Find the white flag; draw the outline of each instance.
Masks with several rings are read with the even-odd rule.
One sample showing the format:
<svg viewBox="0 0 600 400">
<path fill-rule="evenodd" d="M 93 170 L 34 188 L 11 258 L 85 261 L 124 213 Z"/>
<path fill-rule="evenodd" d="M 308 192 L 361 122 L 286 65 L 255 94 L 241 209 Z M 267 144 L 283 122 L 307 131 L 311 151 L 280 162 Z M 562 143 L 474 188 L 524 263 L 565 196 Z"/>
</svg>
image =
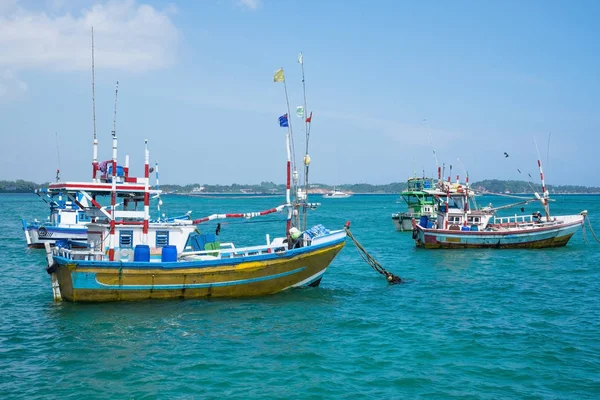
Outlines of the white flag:
<svg viewBox="0 0 600 400">
<path fill-rule="evenodd" d="M 297 106 L 296 111 L 297 116 L 301 118 L 304 116 L 304 107 L 302 106 Z"/>
<path fill-rule="evenodd" d="M 303 64 L 303 56 L 301 51 L 298 56 L 298 63 Z"/>
</svg>

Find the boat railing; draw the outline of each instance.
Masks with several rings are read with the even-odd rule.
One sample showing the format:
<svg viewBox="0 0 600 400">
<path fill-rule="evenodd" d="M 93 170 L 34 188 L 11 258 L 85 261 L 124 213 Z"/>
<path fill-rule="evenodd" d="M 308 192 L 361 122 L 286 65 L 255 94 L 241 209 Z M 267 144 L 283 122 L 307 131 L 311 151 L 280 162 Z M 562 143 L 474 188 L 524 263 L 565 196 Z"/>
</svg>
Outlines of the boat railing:
<svg viewBox="0 0 600 400">
<path fill-rule="evenodd" d="M 193 256 L 211 256 L 217 258 L 228 258 L 245 257 L 271 253 L 281 246 L 272 244 L 270 245 L 264 245 L 244 247 L 236 248 L 233 243 L 221 243 L 220 248 L 213 250 L 191 251 L 184 251 L 181 255 L 182 258 Z"/>
<path fill-rule="evenodd" d="M 98 261 L 103 259 L 104 253 L 100 251 L 90 250 L 80 250 L 64 248 L 56 247 L 54 249 L 54 254 L 61 257 L 74 260 Z"/>
<path fill-rule="evenodd" d="M 493 223 L 495 224 L 499 224 L 520 223 L 525 223 L 529 222 L 533 223 L 534 221 L 533 216 L 531 215 L 513 215 L 515 216 L 498 217 L 494 216 Z"/>
<path fill-rule="evenodd" d="M 556 221 L 544 221 L 532 215 L 512 215 L 514 216 L 498 217 L 494 216 L 492 224 L 504 226 L 511 225 L 518 225 L 522 226 L 524 225 L 539 226 L 552 225 L 556 224 Z"/>
</svg>

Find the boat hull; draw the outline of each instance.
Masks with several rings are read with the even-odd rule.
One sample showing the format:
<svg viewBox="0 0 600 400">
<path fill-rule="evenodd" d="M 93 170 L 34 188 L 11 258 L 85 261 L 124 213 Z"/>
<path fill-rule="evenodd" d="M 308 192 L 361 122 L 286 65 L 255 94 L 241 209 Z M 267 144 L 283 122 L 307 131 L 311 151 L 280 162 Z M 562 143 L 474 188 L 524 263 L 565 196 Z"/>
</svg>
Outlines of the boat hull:
<svg viewBox="0 0 600 400">
<path fill-rule="evenodd" d="M 501 231 L 457 231 L 437 229 L 424 229 L 420 225 L 416 225 L 413 235 L 417 247 L 429 249 L 483 248 L 513 249 L 518 248 L 548 248 L 565 246 L 573 235 L 583 224 L 583 215 L 569 217 L 561 224 L 523 229 L 517 229 Z"/>
<path fill-rule="evenodd" d="M 28 247 L 33 248 L 43 248 L 45 242 L 47 242 L 54 246 L 57 240 L 73 241 L 78 242 L 83 242 L 87 240 L 87 228 L 85 227 L 70 228 L 64 227 L 42 226 L 33 226 L 24 224 L 24 228 L 25 236 Z"/>
<path fill-rule="evenodd" d="M 413 217 L 406 216 L 401 214 L 393 214 L 392 217 L 392 221 L 396 230 L 402 232 L 408 231 L 412 231 L 413 227 L 412 226 L 412 221 Z"/>
<path fill-rule="evenodd" d="M 334 242 L 321 246 L 309 247 L 286 251 L 280 254 L 274 253 L 258 257 L 244 257 L 237 259 L 224 259 L 212 261 L 182 261 L 166 263 L 141 263 L 131 262 L 127 263 L 98 261 L 78 261 L 59 257 L 55 257 L 56 273 L 63 300 L 78 302 L 103 302 L 108 301 L 158 299 L 184 299 L 218 297 L 240 297 L 269 295 L 294 287 L 317 285 L 331 262 L 345 244 L 345 235 Z"/>
</svg>

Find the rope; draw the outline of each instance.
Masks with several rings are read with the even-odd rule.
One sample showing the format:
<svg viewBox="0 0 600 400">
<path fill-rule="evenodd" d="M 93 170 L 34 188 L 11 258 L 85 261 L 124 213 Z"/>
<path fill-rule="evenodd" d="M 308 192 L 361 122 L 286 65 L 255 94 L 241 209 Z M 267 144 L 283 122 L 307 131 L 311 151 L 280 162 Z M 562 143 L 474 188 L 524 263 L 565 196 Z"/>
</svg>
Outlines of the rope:
<svg viewBox="0 0 600 400">
<path fill-rule="evenodd" d="M 587 214 L 584 214 L 584 219 L 587 220 L 589 229 L 592 234 L 593 238 L 599 243 L 600 243 L 600 238 L 599 240 L 595 233 L 592 227 L 591 223 Z"/>
<path fill-rule="evenodd" d="M 386 277 L 387 281 L 391 284 L 395 284 L 403 282 L 401 278 L 388 271 L 376 260 L 370 255 L 362 245 L 358 242 L 350 231 L 348 223 L 345 227 L 346 234 L 354 243 L 362 259 L 366 262 L 377 272 L 382 275 Z"/>
</svg>

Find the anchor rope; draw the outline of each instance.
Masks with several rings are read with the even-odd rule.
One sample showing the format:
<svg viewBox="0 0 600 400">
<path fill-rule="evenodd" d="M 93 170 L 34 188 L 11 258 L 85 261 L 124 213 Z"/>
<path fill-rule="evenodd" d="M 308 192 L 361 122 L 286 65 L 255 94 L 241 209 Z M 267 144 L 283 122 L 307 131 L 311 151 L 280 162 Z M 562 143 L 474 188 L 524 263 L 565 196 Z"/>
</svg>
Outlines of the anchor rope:
<svg viewBox="0 0 600 400">
<path fill-rule="evenodd" d="M 595 233 L 592 227 L 591 223 L 587 214 L 584 217 L 585 220 L 587 220 L 589 229 L 592 234 L 593 238 L 599 243 L 600 243 L 600 238 L 599 240 Z"/>
<path fill-rule="evenodd" d="M 367 263 L 377 272 L 382 275 L 386 277 L 387 281 L 391 284 L 401 283 L 402 279 L 398 276 L 388 271 L 374 258 L 369 254 L 366 250 L 356 239 L 349 229 L 348 225 L 346 225 L 345 230 L 348 237 L 352 240 L 356 247 L 359 254 L 363 260 Z"/>
<path fill-rule="evenodd" d="M 584 223 L 582 226 L 582 232 L 583 240 L 586 245 L 590 243 L 588 241 L 587 239 L 585 225 Z"/>
</svg>

